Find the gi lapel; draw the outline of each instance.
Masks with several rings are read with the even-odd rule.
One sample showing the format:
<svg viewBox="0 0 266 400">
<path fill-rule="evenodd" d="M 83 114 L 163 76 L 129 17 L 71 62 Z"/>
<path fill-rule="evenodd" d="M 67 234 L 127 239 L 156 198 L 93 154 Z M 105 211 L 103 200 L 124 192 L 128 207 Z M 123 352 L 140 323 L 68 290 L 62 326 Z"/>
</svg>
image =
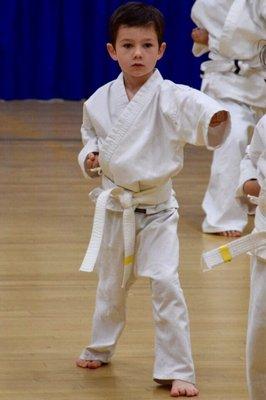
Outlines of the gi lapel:
<svg viewBox="0 0 266 400">
<path fill-rule="evenodd" d="M 147 81 L 139 90 L 132 99 L 123 110 L 120 116 L 112 128 L 111 132 L 110 132 L 102 146 L 100 157 L 100 164 L 104 174 L 108 175 L 108 164 L 111 158 L 115 152 L 121 142 L 127 135 L 131 133 L 132 128 L 134 128 L 134 121 L 139 118 L 149 104 L 153 98 L 156 92 L 158 87 L 163 80 L 161 75 L 158 70 L 155 70 L 153 74 Z M 123 76 L 121 72 L 118 78 L 119 80 L 123 80 Z"/>
<path fill-rule="evenodd" d="M 224 24 L 222 33 L 220 38 L 219 51 L 223 54 L 229 54 L 231 50 L 232 45 L 231 44 L 232 38 L 234 37 L 234 33 L 237 28 L 237 21 L 239 21 L 239 16 L 240 14 L 242 19 L 245 18 L 246 13 L 245 12 L 246 4 L 246 0 L 235 0 L 232 4 L 228 13 Z M 249 24 L 247 20 L 246 29 L 248 29 Z M 232 60 L 234 57 L 234 53 L 231 54 Z M 243 24 L 242 20 L 241 22 L 242 26 Z"/>
</svg>

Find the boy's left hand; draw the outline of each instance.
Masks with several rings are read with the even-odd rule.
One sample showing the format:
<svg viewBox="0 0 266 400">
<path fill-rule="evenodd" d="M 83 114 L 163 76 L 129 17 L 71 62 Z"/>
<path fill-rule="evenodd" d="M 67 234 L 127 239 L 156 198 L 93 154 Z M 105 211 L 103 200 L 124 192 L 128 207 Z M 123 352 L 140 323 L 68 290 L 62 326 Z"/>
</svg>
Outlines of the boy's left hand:
<svg viewBox="0 0 266 400">
<path fill-rule="evenodd" d="M 223 122 L 226 122 L 228 118 L 228 112 L 226 111 L 220 111 L 216 113 L 215 113 L 211 119 L 209 126 L 211 127 L 215 127 L 219 125 Z"/>
</svg>

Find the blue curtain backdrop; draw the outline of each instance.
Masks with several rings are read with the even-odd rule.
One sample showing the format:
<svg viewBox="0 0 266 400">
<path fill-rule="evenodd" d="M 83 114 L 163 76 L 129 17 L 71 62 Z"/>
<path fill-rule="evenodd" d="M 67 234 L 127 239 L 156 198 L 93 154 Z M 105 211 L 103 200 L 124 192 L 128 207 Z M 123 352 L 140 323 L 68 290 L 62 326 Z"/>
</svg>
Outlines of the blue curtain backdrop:
<svg viewBox="0 0 266 400">
<path fill-rule="evenodd" d="M 100 86 L 116 77 L 119 71 L 116 65 L 108 56 L 106 50 L 108 18 L 116 7 L 128 1 L 114 0 L 0 0 L 0 99 L 44 99 L 59 98 L 76 100 L 86 98 Z M 168 46 L 164 59 L 160 61 L 158 65 L 163 77 L 177 82 L 199 88 L 200 84 L 199 71 L 199 61 L 192 56 L 191 51 L 192 42 L 190 35 L 193 24 L 190 18 L 190 11 L 194 0 L 147 0 L 146 2 L 157 7 L 164 13 L 166 21 L 165 39 Z"/>
</svg>

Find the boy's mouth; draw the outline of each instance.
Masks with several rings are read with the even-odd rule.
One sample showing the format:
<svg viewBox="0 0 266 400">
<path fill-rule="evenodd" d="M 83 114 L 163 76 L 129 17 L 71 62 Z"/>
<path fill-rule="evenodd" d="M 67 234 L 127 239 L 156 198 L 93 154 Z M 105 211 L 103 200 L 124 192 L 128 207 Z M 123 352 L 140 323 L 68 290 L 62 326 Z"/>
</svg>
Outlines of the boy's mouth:
<svg viewBox="0 0 266 400">
<path fill-rule="evenodd" d="M 135 63 L 131 65 L 134 67 L 142 67 L 145 65 L 140 63 L 139 63 Z"/>
</svg>

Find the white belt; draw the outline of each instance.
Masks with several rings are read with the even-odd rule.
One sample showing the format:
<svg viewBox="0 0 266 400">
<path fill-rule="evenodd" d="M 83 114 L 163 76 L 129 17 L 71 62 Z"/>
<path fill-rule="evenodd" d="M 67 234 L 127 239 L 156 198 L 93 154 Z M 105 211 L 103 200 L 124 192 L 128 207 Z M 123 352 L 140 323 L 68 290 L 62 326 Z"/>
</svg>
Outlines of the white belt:
<svg viewBox="0 0 266 400">
<path fill-rule="evenodd" d="M 210 270 L 222 263 L 229 262 L 235 257 L 241 254 L 249 252 L 255 255 L 264 261 L 266 260 L 266 221 L 265 213 L 266 209 L 266 193 L 265 186 L 263 183 L 259 197 L 248 196 L 251 203 L 252 203 L 258 206 L 256 210 L 255 221 L 255 229 L 252 233 L 234 241 L 202 254 L 202 263 L 206 269 L 203 270 Z"/>
<path fill-rule="evenodd" d="M 262 248 L 266 246 L 266 231 L 252 233 L 234 241 L 202 254 L 202 262 L 205 268 L 204 271 L 210 270 L 222 263 L 229 262 L 235 257 L 241 254 L 248 252 L 255 254 Z"/>
<path fill-rule="evenodd" d="M 122 287 L 124 288 L 130 276 L 134 262 L 135 238 L 135 215 L 134 210 L 138 204 L 155 205 L 168 200 L 171 195 L 172 187 L 170 180 L 166 184 L 158 188 L 145 190 L 137 193 L 118 187 L 111 183 L 112 187 L 100 193 L 97 199 L 91 237 L 90 242 L 80 269 L 82 271 L 90 272 L 94 269 L 100 248 L 104 230 L 105 219 L 108 199 L 111 196 L 119 200 L 123 211 L 123 227 L 124 249 L 124 269 Z"/>
</svg>

